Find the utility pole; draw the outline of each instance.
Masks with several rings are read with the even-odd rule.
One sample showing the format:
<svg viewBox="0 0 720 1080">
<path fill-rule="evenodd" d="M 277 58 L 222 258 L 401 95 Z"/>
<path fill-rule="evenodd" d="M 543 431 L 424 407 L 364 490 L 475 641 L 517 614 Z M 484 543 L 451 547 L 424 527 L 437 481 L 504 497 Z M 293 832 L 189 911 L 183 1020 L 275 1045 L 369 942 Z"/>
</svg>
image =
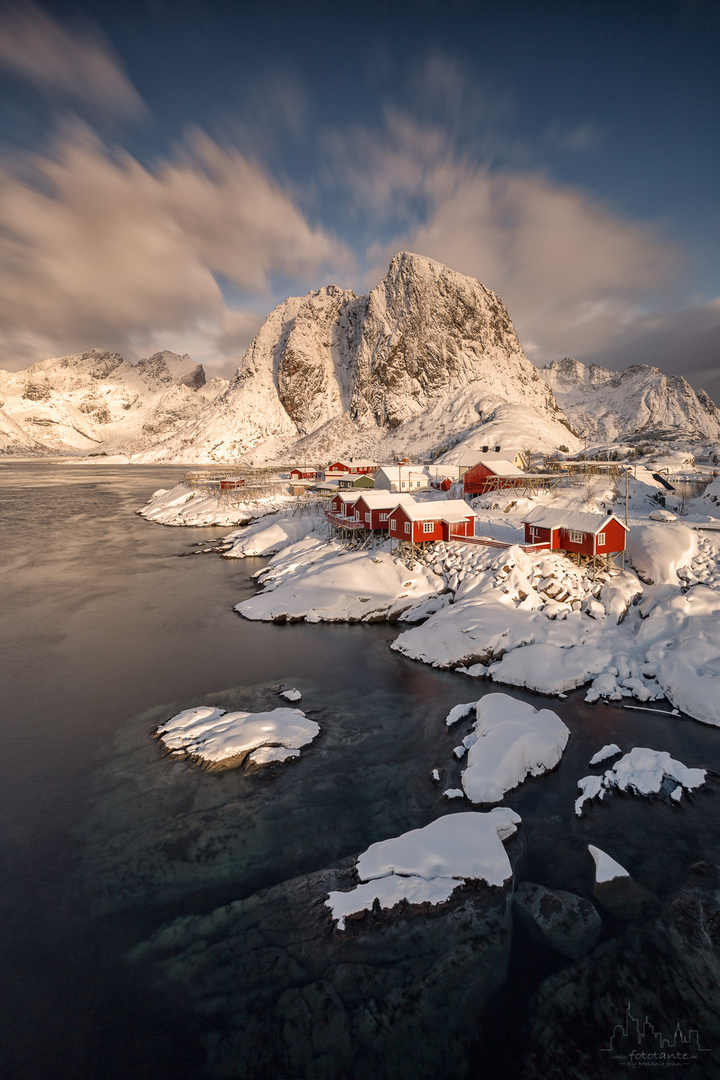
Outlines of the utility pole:
<svg viewBox="0 0 720 1080">
<path fill-rule="evenodd" d="M 629 475 L 629 471 L 627 468 L 625 473 L 626 481 L 625 506 L 625 523 L 627 527 L 628 521 L 628 495 Z"/>
</svg>

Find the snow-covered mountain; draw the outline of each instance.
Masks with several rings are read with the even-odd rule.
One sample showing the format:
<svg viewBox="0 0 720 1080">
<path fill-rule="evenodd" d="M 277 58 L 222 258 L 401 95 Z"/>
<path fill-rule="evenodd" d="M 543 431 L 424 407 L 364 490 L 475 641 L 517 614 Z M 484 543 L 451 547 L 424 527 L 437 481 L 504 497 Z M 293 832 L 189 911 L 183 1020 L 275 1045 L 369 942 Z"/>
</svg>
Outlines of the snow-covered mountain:
<svg viewBox="0 0 720 1080">
<path fill-rule="evenodd" d="M 435 454 L 478 430 L 504 404 L 522 404 L 544 421 L 543 449 L 565 443 L 579 446 L 545 381 L 525 356 L 502 300 L 482 284 L 423 256 L 403 252 L 393 257 L 387 276 L 366 296 L 331 285 L 300 298 L 289 298 L 269 315 L 244 357 L 227 391 L 179 430 L 142 455 L 142 460 L 230 460 L 249 455 L 255 462 L 293 453 L 311 461 L 339 453 L 387 453 L 403 450 L 418 454 Z"/>
<path fill-rule="evenodd" d="M 95 453 L 129 453 L 146 448 L 185 422 L 227 387 L 227 381 L 215 380 L 207 384 L 203 367 L 188 357 L 165 351 L 132 365 L 117 354 L 97 348 L 87 352 L 42 361 L 21 372 L 0 371 L 0 452 L 20 454 Z"/>
<path fill-rule="evenodd" d="M 638 364 L 619 372 L 608 370 L 597 365 L 586 366 L 571 357 L 553 362 L 541 371 L 561 407 L 577 430 L 591 442 L 608 443 L 620 440 L 660 442 L 667 440 L 710 443 L 720 442 L 720 412 L 705 391 L 695 391 L 682 376 L 666 376 L 656 367 Z"/>
</svg>

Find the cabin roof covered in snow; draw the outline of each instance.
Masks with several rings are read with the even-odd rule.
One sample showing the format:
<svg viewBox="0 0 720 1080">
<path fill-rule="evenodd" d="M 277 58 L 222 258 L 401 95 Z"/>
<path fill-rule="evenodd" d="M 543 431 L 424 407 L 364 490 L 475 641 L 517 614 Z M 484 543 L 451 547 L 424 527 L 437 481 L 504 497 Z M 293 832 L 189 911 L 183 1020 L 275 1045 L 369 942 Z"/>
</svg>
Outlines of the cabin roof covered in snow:
<svg viewBox="0 0 720 1080">
<path fill-rule="evenodd" d="M 384 474 L 392 481 L 398 481 L 401 479 L 406 479 L 422 477 L 427 478 L 428 474 L 427 470 L 424 466 L 416 465 L 382 465 L 378 471 Z"/>
<path fill-rule="evenodd" d="M 525 475 L 512 461 L 494 455 L 486 454 L 476 454 L 466 454 L 460 462 L 463 467 L 467 466 L 471 468 L 481 464 L 487 468 L 494 474 L 498 476 L 509 477 L 521 477 Z"/>
<path fill-rule="evenodd" d="M 355 498 L 357 502 L 361 498 L 370 509 L 393 509 L 399 505 L 404 505 L 409 502 L 413 502 L 413 497 L 405 492 L 404 494 L 380 489 L 363 491 L 361 495 Z"/>
<path fill-rule="evenodd" d="M 465 520 L 469 517 L 477 517 L 476 512 L 466 503 L 462 500 L 442 500 L 435 502 L 406 502 L 401 505 L 402 510 L 412 521 L 431 520 L 443 520 L 448 522 Z"/>
<path fill-rule="evenodd" d="M 523 520 L 523 522 L 544 528 L 553 529 L 562 528 L 596 535 L 605 527 L 610 520 L 615 520 L 628 532 L 628 527 L 613 514 L 597 514 L 581 511 L 549 508 L 542 506 L 537 506 Z"/>
</svg>

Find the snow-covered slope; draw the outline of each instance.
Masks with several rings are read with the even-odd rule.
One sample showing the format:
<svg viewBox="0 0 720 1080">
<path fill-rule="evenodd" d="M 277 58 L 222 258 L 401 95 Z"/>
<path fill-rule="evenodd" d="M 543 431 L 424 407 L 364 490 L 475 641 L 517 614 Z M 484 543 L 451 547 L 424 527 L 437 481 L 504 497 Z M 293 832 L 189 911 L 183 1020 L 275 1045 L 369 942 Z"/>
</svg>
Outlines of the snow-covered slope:
<svg viewBox="0 0 720 1080">
<path fill-rule="evenodd" d="M 13 373 L 0 370 L 0 452 L 19 454 L 57 453 L 129 453 L 143 449 L 185 422 L 228 386 L 224 380 L 214 380 L 207 385 L 203 368 L 189 357 L 165 351 L 132 365 L 116 353 L 95 349 L 86 352 L 42 361 L 24 371 Z"/>
<path fill-rule="evenodd" d="M 416 454 L 436 453 L 477 430 L 504 403 L 522 404 L 557 431 L 556 443 L 572 441 L 550 389 L 523 352 L 506 309 L 499 297 L 480 283 L 423 256 L 402 252 L 393 258 L 387 276 L 365 297 L 330 285 L 304 297 L 288 299 L 269 315 L 244 357 L 226 393 L 173 435 L 143 455 L 143 460 L 226 460 L 249 454 L 257 462 L 300 450 L 305 460 L 323 459 L 329 453 L 379 453 L 406 450 Z"/>
<path fill-rule="evenodd" d="M 571 357 L 555 361 L 541 371 L 561 407 L 576 428 L 591 441 L 601 443 L 632 439 L 659 441 L 670 439 L 714 443 L 720 440 L 720 412 L 704 391 L 695 392 L 682 376 L 665 376 L 658 368 L 639 364 L 633 365 L 621 372 L 610 371 L 597 365 L 586 366 Z"/>
</svg>

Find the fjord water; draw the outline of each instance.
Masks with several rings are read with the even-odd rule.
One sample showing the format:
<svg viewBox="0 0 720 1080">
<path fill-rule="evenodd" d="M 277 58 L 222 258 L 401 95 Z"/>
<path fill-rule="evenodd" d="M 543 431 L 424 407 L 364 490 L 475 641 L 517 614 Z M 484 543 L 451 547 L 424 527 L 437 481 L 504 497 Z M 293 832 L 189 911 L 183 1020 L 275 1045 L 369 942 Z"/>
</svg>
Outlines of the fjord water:
<svg viewBox="0 0 720 1080">
<path fill-rule="evenodd" d="M 457 786 L 458 766 L 451 751 L 467 730 L 446 733 L 443 721 L 451 706 L 487 693 L 487 685 L 411 662 L 388 649 L 396 628 L 383 625 L 254 625 L 236 616 L 232 606 L 255 591 L 251 576 L 262 560 L 224 560 L 211 553 L 180 558 L 229 530 L 166 528 L 149 524 L 134 513 L 155 489 L 173 486 L 183 468 L 7 462 L 0 465 L 0 538 L 2 542 L 2 760 L 0 955 L 3 1036 L 0 1077 L 66 1080 L 197 1078 L 203 1068 L 196 1023 L 184 995 L 159 988 L 125 958 L 132 949 L 178 915 L 207 914 L 219 906 L 300 875 L 322 870 L 365 847 L 455 809 L 429 777 L 439 767 L 445 786 Z M 666 749 L 686 763 L 720 770 L 720 732 L 694 722 L 582 703 L 582 693 L 560 702 L 513 690 L 527 701 L 558 710 L 573 733 L 558 770 L 526 784 L 505 801 L 523 816 L 523 878 L 589 895 L 592 883 L 588 841 L 608 851 L 660 898 L 682 881 L 689 865 L 716 849 L 720 833 L 714 794 L 709 788 L 681 808 L 615 796 L 611 812 L 575 819 L 571 807 L 590 756 L 607 742 Z M 228 708 L 271 708 L 281 704 L 277 689 L 294 685 L 304 693 L 300 706 L 322 725 L 318 741 L 276 775 L 209 772 L 163 757 L 151 733 L 160 721 L 182 708 L 210 702 Z M 496 1006 L 496 1021 L 559 962 L 526 945 Z M 469 1076 L 511 1075 L 498 1039 L 495 1063 L 469 1061 Z M 522 1045 L 522 1016 L 516 1013 L 506 1032 L 509 1041 Z"/>
</svg>

